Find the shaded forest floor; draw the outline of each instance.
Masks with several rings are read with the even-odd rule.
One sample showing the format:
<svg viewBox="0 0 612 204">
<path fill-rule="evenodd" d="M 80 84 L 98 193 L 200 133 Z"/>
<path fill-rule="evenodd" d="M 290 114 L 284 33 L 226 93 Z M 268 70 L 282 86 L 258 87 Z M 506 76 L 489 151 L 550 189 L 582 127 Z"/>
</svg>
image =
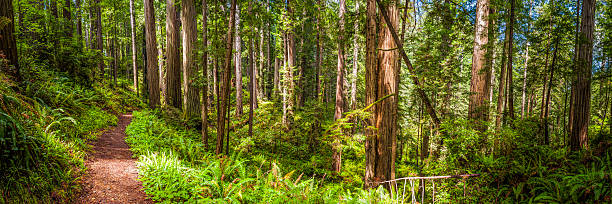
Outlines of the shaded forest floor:
<svg viewBox="0 0 612 204">
<path fill-rule="evenodd" d="M 119 119 L 116 127 L 112 127 L 104 132 L 94 144 L 93 151 L 90 158 L 86 161 L 87 171 L 84 181 L 84 190 L 81 196 L 76 203 L 151 203 L 153 202 L 145 198 L 145 194 L 142 190 L 142 183 L 137 180 L 138 174 L 136 166 L 136 159 L 132 159 L 132 153 L 125 141 L 125 128 L 131 121 L 131 114 L 123 114 L 118 117 Z"/>
</svg>

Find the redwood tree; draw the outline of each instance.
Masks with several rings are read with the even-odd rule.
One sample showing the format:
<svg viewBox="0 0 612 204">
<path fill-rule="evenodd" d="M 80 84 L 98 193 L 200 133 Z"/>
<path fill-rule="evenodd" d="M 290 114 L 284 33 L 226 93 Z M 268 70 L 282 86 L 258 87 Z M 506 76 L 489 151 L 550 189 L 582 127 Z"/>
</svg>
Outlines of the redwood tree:
<svg viewBox="0 0 612 204">
<path fill-rule="evenodd" d="M 579 35 L 582 39 L 577 41 L 577 55 L 576 64 L 574 72 L 575 76 L 574 78 L 573 95 L 572 93 L 573 101 L 571 105 L 573 110 L 569 120 L 573 122 L 571 129 L 569 145 L 573 151 L 583 148 L 588 148 L 588 128 L 590 116 L 591 83 L 593 48 L 594 19 L 596 0 L 584 0 L 582 6 L 582 14 L 581 18 L 580 31 Z"/>
<path fill-rule="evenodd" d="M 180 75 L 181 75 L 181 68 L 179 50 L 179 27 L 177 18 L 177 14 L 175 6 L 175 0 L 166 0 L 166 39 L 167 43 L 166 48 L 166 62 L 167 66 L 166 71 L 166 99 L 165 97 L 166 104 L 172 107 L 180 109 L 182 107 Z"/>
<path fill-rule="evenodd" d="M 182 8 L 181 16 L 183 39 L 183 77 L 185 112 L 185 117 L 188 118 L 198 116 L 201 112 L 199 104 L 200 104 L 200 96 L 199 91 L 194 82 L 196 79 L 196 73 L 198 73 L 198 67 L 195 60 L 197 52 L 195 50 L 195 44 L 197 40 L 196 17 L 195 4 L 194 0 L 182 0 L 181 10 Z"/>
<path fill-rule="evenodd" d="M 12 0 L 0 0 L 0 18 L 6 18 L 10 21 L 2 27 L 0 27 L 0 71 L 7 73 L 13 76 L 19 80 L 20 77 L 18 59 L 18 55 L 15 36 L 14 31 L 15 24 L 14 23 L 14 16 L 13 9 Z M 1 61 L 5 59 L 9 62 L 5 66 L 5 64 Z"/>
<path fill-rule="evenodd" d="M 365 147 L 366 155 L 365 186 L 368 188 L 377 186 L 379 181 L 395 179 L 396 138 L 397 132 L 397 106 L 398 98 L 397 93 L 399 86 L 398 80 L 399 76 L 398 49 L 398 45 L 392 35 L 396 35 L 399 22 L 399 12 L 396 1 L 391 1 L 384 5 L 379 5 L 380 11 L 386 15 L 381 15 L 380 22 L 388 21 L 389 23 L 382 24 L 378 34 L 378 44 L 376 47 L 376 4 L 374 0 L 367 0 L 366 58 L 366 104 L 371 104 L 380 99 L 384 99 L 373 106 L 372 111 L 373 117 L 368 120 L 368 126 L 374 126 L 375 130 L 368 128 L 366 131 L 366 140 Z M 383 20 L 383 17 L 388 18 Z"/>
<path fill-rule="evenodd" d="M 155 13 L 153 4 L 153 0 L 144 0 L 145 24 L 146 51 L 147 80 L 148 91 L 149 107 L 153 109 L 159 107 L 160 103 L 159 76 L 158 71 L 158 56 L 156 35 L 155 20 Z"/>
<path fill-rule="evenodd" d="M 335 109 L 334 120 L 336 121 L 342 118 L 343 110 L 344 109 L 343 88 L 345 63 L 344 54 L 344 38 L 343 34 L 345 21 L 344 16 L 346 8 L 345 0 L 340 0 L 339 7 L 340 5 L 339 12 L 340 21 L 339 19 L 338 42 L 337 70 L 336 91 L 336 96 Z M 334 138 L 333 149 L 333 170 L 340 173 L 341 167 L 341 147 L 340 138 Z"/>
<path fill-rule="evenodd" d="M 488 117 L 489 113 L 488 109 L 489 103 L 491 68 L 486 65 L 486 61 L 488 37 L 489 0 L 478 0 L 477 4 L 475 26 L 474 43 L 471 74 L 470 91 L 468 113 L 469 119 L 474 120 L 476 124 L 476 128 L 482 132 L 486 131 L 487 127 L 482 123 L 488 121 Z"/>
</svg>

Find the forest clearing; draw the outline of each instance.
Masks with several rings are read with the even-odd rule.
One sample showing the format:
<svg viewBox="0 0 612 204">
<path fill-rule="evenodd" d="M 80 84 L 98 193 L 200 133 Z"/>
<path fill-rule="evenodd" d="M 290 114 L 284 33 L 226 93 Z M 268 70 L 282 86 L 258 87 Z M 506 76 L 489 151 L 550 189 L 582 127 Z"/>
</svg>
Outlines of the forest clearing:
<svg viewBox="0 0 612 204">
<path fill-rule="evenodd" d="M 0 0 L 0 199 L 0 203 L 612 203 L 612 69 L 612 2 L 608 0 L 287 0 L 39 0 Z"/>
</svg>

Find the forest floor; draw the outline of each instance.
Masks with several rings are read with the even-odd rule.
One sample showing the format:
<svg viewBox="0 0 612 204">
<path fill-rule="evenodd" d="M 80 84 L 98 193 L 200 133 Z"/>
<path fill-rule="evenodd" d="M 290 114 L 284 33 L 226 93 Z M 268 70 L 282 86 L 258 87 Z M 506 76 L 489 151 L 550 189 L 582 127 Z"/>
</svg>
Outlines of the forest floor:
<svg viewBox="0 0 612 204">
<path fill-rule="evenodd" d="M 127 125 L 130 124 L 132 117 L 130 114 L 123 114 L 118 117 L 117 127 L 112 127 L 104 132 L 94 144 L 94 151 L 86 162 L 87 172 L 85 176 L 83 184 L 84 188 L 82 195 L 78 198 L 76 203 L 154 203 L 150 200 L 145 198 L 145 194 L 142 190 L 142 183 L 137 180 L 138 174 L 136 164 L 136 159 L 132 159 L 132 153 L 125 141 L 125 130 Z"/>
</svg>

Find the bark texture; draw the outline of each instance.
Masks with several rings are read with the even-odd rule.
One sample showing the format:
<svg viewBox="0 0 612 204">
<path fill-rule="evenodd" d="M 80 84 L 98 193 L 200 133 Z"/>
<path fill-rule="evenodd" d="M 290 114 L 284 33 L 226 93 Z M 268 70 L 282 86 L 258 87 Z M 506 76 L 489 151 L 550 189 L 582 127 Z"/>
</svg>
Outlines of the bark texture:
<svg viewBox="0 0 612 204">
<path fill-rule="evenodd" d="M 175 0 L 166 0 L 166 39 L 167 43 L 166 48 L 166 62 L 167 66 L 166 71 L 166 95 L 165 100 L 167 105 L 176 108 L 181 109 L 182 105 L 181 82 L 181 69 L 179 49 L 179 28 L 175 4 Z"/>
<path fill-rule="evenodd" d="M 160 103 L 159 75 L 158 72 L 158 55 L 156 35 L 155 20 L 155 13 L 153 4 L 153 0 L 144 0 L 145 23 L 146 49 L 147 61 L 146 65 L 147 69 L 147 81 L 148 91 L 149 107 L 153 109 L 159 107 Z"/>
<path fill-rule="evenodd" d="M 366 188 L 376 187 L 380 181 L 395 179 L 396 138 L 397 130 L 397 96 L 399 72 L 399 57 L 397 48 L 402 45 L 395 44 L 400 40 L 395 39 L 399 22 L 399 12 L 396 1 L 391 1 L 382 6 L 378 0 L 380 11 L 386 15 L 380 16 L 387 19 L 380 19 L 380 22 L 388 22 L 382 25 L 378 33 L 378 46 L 374 43 L 376 32 L 376 3 L 372 0 L 367 1 L 366 62 L 366 103 L 371 104 L 380 99 L 384 99 L 373 106 L 373 116 L 368 123 L 376 127 L 376 131 L 368 129 L 366 133 L 366 163 L 365 182 Z"/>
<path fill-rule="evenodd" d="M 201 112 L 200 107 L 200 96 L 199 91 L 195 83 L 196 79 L 196 75 L 198 72 L 198 67 L 195 60 L 196 59 L 195 44 L 197 40 L 196 17 L 195 4 L 194 0 L 182 0 L 181 10 L 182 8 L 181 19 L 183 30 L 183 79 L 185 99 L 185 118 L 198 117 Z"/>
<path fill-rule="evenodd" d="M 19 70 L 18 57 L 16 42 L 14 18 L 14 13 L 13 9 L 12 0 L 0 0 L 0 18 L 6 18 L 10 20 L 4 27 L 0 27 L 0 71 L 7 73 L 12 76 L 19 80 L 20 76 Z M 7 60 L 7 63 L 2 63 L 2 60 Z"/>
<path fill-rule="evenodd" d="M 570 116 L 572 123 L 569 145 L 573 151 L 581 149 L 588 149 L 588 128 L 590 117 L 591 79 L 592 71 L 593 44 L 594 20 L 596 0 L 584 0 L 582 4 L 582 12 L 578 45 L 578 55 L 575 70 L 575 83 L 573 93 L 572 113 Z"/>
<path fill-rule="evenodd" d="M 486 126 L 482 123 L 488 121 L 488 117 L 489 113 L 488 108 L 489 104 L 490 84 L 490 77 L 491 73 L 490 68 L 486 66 L 486 59 L 488 39 L 489 0 L 478 0 L 476 13 L 475 28 L 474 45 L 472 63 L 470 88 L 469 107 L 468 117 L 477 124 L 476 128 L 482 132 L 486 131 Z"/>
</svg>

